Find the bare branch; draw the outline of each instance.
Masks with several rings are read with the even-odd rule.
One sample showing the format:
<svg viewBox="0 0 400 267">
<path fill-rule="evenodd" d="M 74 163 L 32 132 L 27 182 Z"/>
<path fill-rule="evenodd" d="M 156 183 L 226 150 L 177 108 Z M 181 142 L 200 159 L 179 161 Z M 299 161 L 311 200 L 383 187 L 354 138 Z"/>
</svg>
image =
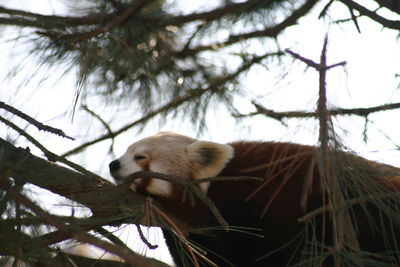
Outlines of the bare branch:
<svg viewBox="0 0 400 267">
<path fill-rule="evenodd" d="M 361 33 L 361 31 L 358 21 L 358 17 L 354 14 L 354 10 L 350 8 L 348 8 L 351 16 L 352 21 L 353 21 L 356 28 L 359 33 Z"/>
<path fill-rule="evenodd" d="M 257 111 L 246 114 L 232 114 L 236 117 L 248 117 L 258 115 L 263 115 L 277 120 L 281 122 L 285 119 L 298 118 L 316 118 L 319 114 L 316 112 L 298 111 L 294 111 L 278 112 L 264 107 L 260 104 L 254 101 L 251 102 L 255 107 Z M 396 109 L 400 108 L 400 103 L 392 103 L 388 104 L 366 108 L 351 108 L 347 109 L 345 108 L 341 108 L 329 109 L 328 112 L 330 116 L 349 116 L 353 115 L 357 116 L 366 117 L 372 113 L 390 110 Z"/>
<path fill-rule="evenodd" d="M 68 136 L 60 129 L 55 128 L 44 124 L 36 120 L 25 113 L 1 101 L 0 102 L 0 108 L 6 110 L 15 115 L 19 117 L 33 125 L 40 131 L 41 130 L 49 132 L 69 139 L 71 140 L 75 140 L 75 139 L 69 136 Z"/>
<path fill-rule="evenodd" d="M 304 57 L 294 52 L 289 49 L 285 49 L 285 52 L 289 53 L 291 55 L 295 58 L 298 59 L 303 62 L 308 66 L 313 68 L 319 71 L 322 69 L 320 68 L 324 68 L 324 70 L 328 70 L 335 67 L 339 66 L 343 66 L 346 65 L 346 62 L 344 61 L 327 66 L 324 66 Z"/>
<path fill-rule="evenodd" d="M 301 61 L 307 65 L 307 66 L 312 67 L 317 70 L 321 67 L 319 64 L 298 54 L 294 52 L 289 49 L 285 49 L 285 52 L 289 53 L 291 55 L 295 58 Z"/>
<path fill-rule="evenodd" d="M 390 20 L 383 17 L 379 15 L 375 12 L 370 10 L 359 4 L 351 0 L 340 0 L 340 1 L 351 9 L 353 9 L 357 10 L 360 14 L 368 17 L 384 26 L 384 27 L 392 29 L 400 30 L 400 21 L 398 20 Z"/>
</svg>

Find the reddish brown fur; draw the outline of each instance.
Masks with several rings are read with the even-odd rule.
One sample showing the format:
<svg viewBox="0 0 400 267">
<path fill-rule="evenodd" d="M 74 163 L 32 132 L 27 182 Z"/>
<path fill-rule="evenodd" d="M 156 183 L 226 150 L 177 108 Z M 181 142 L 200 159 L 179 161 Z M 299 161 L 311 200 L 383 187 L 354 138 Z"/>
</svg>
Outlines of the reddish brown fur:
<svg viewBox="0 0 400 267">
<path fill-rule="evenodd" d="M 302 257 L 301 253 L 304 245 L 302 241 L 306 234 L 301 235 L 305 225 L 297 220 L 306 214 L 324 205 L 322 201 L 323 197 L 316 157 L 318 151 L 315 147 L 284 143 L 252 142 L 236 142 L 231 144 L 235 150 L 234 158 L 230 161 L 218 176 L 254 176 L 264 178 L 263 182 L 252 181 L 232 182 L 212 182 L 208 191 L 208 195 L 231 226 L 258 228 L 258 231 L 249 231 L 264 236 L 264 238 L 257 238 L 253 236 L 233 231 L 206 231 L 201 234 L 189 234 L 188 239 L 219 254 L 237 266 L 282 266 L 298 262 Z M 182 189 L 176 189 L 173 199 L 157 197 L 167 210 L 183 221 L 198 227 L 219 226 L 214 217 L 207 208 L 201 202 L 197 201 L 196 206 L 192 207 L 188 199 L 182 204 Z M 358 237 L 361 249 L 371 252 L 380 252 L 386 249 L 381 233 L 377 232 L 377 228 L 371 226 L 371 220 L 379 225 L 378 210 L 370 204 L 371 217 L 366 216 L 364 210 L 358 206 L 354 207 L 354 215 L 356 219 Z M 330 217 L 328 212 L 315 216 L 315 227 L 318 240 L 328 246 L 332 245 Z M 338 154 L 344 163 L 349 163 L 351 168 L 363 168 L 374 165 L 374 169 L 384 168 L 377 164 L 342 152 Z M 173 248 L 172 235 L 165 230 L 166 240 L 178 265 L 185 264 L 178 259 L 178 251 Z M 208 257 L 220 266 L 226 266 L 226 262 L 209 253 Z M 255 263 L 255 259 L 276 250 L 283 246 L 284 248 Z M 325 228 L 321 227 L 325 219 Z M 394 234 L 398 235 L 397 229 Z"/>
</svg>

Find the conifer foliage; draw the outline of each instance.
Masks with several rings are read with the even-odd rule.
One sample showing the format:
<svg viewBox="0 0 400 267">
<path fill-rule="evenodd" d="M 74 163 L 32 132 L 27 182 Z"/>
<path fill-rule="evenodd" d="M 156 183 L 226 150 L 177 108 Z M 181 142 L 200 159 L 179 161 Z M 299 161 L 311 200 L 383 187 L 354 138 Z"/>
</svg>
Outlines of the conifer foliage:
<svg viewBox="0 0 400 267">
<path fill-rule="evenodd" d="M 375 107 L 332 108 L 327 105 L 326 72 L 335 67 L 346 65 L 343 61 L 332 65 L 326 61 L 327 47 L 325 42 L 319 64 L 279 45 L 280 37 L 289 27 L 300 24 L 303 17 L 314 13 L 316 19 L 330 20 L 329 12 L 338 7 L 346 7 L 348 11 L 341 20 L 331 24 L 352 23 L 359 32 L 363 30 L 360 19 L 366 17 L 385 28 L 400 32 L 400 20 L 392 19 L 400 16 L 400 5 L 398 0 L 370 0 L 371 6 L 364 6 L 363 1 L 343 0 L 241 0 L 207 1 L 197 9 L 191 7 L 190 1 L 144 0 L 58 0 L 64 6 L 50 15 L 28 10 L 7 7 L 7 2 L 0 4 L 0 26 L 3 34 L 0 41 L 6 43 L 8 34 L 16 29 L 18 33 L 13 42 L 24 47 L 24 54 L 34 60 L 29 63 L 52 70 L 57 65 L 77 72 L 77 86 L 68 90 L 75 90 L 75 106 L 80 106 L 87 99 L 94 98 L 113 107 L 132 109 L 132 120 L 116 126 L 104 120 L 97 110 L 84 109 L 104 125 L 105 132 L 92 139 L 81 142 L 61 155 L 52 152 L 23 126 L 30 125 L 48 134 L 54 134 L 62 138 L 74 139 L 63 131 L 41 122 L 27 111 L 0 101 L 0 123 L 18 134 L 41 151 L 45 158 L 33 155 L 30 150 L 14 146 L 11 140 L 0 139 L 0 264 L 24 262 L 33 266 L 87 266 L 99 263 L 103 266 L 167 266 L 162 262 L 145 257 L 133 251 L 104 227 L 130 223 L 160 226 L 161 222 L 168 223 L 170 219 L 157 204 L 131 192 L 128 184 L 117 186 L 67 159 L 105 140 L 113 140 L 129 130 L 142 128 L 154 119 L 186 119 L 200 130 L 204 129 L 208 112 L 215 107 L 224 109 L 232 116 L 241 120 L 258 115 L 285 123 L 290 119 L 312 118 L 319 122 L 319 168 L 332 170 L 326 174 L 325 200 L 321 211 L 333 210 L 329 215 L 336 227 L 332 237 L 341 245 L 327 249 L 313 238 L 306 246 L 310 253 L 304 253 L 304 265 L 319 266 L 329 250 L 335 266 L 378 266 L 382 261 L 378 256 L 362 254 L 354 244 L 346 243 L 350 239 L 356 243 L 356 224 L 349 227 L 352 214 L 349 201 L 364 203 L 360 207 L 367 209 L 365 202 L 373 203 L 391 223 L 376 231 L 387 235 L 387 242 L 392 250 L 384 254 L 398 259 L 398 241 L 392 239 L 389 233 L 400 226 L 399 196 L 391 192 L 388 200 L 386 191 L 375 184 L 362 183 L 363 172 L 374 172 L 361 165 L 356 168 L 341 158 L 343 147 L 336 135 L 330 119 L 334 116 L 356 116 L 365 118 L 366 128 L 370 114 L 400 108 L 400 103 L 386 103 Z M 302 62 L 319 73 L 320 81 L 318 106 L 312 111 L 275 111 L 250 98 L 242 81 L 248 72 L 258 66 L 268 69 L 288 57 Z M 88 209 L 89 216 L 62 216 L 43 208 L 45 200 L 31 196 L 33 186 L 52 192 Z M 74 241 L 95 246 L 120 257 L 125 263 L 75 256 L 64 250 L 66 241 Z M 254 112 L 242 115 L 235 104 L 238 98 L 253 106 Z M 300 219 L 307 222 L 307 231 L 313 231 L 312 213 Z M 139 237 L 150 248 L 155 247 L 147 241 L 138 226 Z M 173 230 L 186 228 L 183 222 L 176 221 Z M 387 166 L 388 176 L 398 173 L 398 169 Z M 158 223 L 152 219 L 154 209 L 158 216 Z M 194 250 L 189 249 L 190 259 L 196 257 Z M 372 199 L 364 200 L 365 191 Z"/>
</svg>

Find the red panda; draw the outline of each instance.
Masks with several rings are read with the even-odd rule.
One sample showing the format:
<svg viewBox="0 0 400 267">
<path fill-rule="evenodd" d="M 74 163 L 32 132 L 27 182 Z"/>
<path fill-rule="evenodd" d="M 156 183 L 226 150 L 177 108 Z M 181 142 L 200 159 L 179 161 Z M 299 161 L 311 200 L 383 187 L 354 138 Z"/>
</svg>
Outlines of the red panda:
<svg viewBox="0 0 400 267">
<path fill-rule="evenodd" d="M 201 265 L 234 266 L 285 266 L 290 265 L 331 266 L 336 256 L 335 263 L 344 266 L 400 264 L 399 240 L 400 210 L 398 189 L 399 169 L 369 161 L 348 153 L 338 152 L 331 157 L 332 165 L 330 169 L 337 179 L 342 198 L 346 200 L 343 210 L 333 214 L 334 205 L 328 200 L 333 198 L 322 177 L 318 161 L 318 148 L 290 143 L 242 141 L 224 144 L 202 141 L 170 132 L 163 132 L 132 144 L 122 156 L 109 164 L 110 172 L 117 182 L 121 182 L 132 173 L 145 170 L 163 173 L 189 180 L 194 180 L 217 176 L 224 177 L 252 176 L 263 180 L 217 181 L 198 183 L 201 189 L 215 205 L 229 225 L 229 230 L 222 229 L 210 209 L 199 200 L 194 204 L 186 197 L 183 186 L 157 179 L 137 179 L 130 185 L 133 191 L 151 196 L 176 218 L 194 227 L 196 231 L 188 231 L 186 238 L 208 260 L 196 259 Z M 173 232 L 166 228 L 163 232 L 172 256 L 177 266 L 193 266 L 192 260 Z M 333 216 L 345 213 L 348 219 L 344 224 L 345 229 L 338 229 Z M 339 244 L 334 235 L 335 231 L 349 231 L 355 235 L 343 235 L 344 243 Z"/>
</svg>

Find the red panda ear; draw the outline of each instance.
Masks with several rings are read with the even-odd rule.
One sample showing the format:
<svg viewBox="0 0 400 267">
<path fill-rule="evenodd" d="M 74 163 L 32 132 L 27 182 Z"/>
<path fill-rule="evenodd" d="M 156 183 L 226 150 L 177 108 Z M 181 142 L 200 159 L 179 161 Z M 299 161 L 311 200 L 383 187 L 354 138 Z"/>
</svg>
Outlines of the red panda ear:
<svg viewBox="0 0 400 267">
<path fill-rule="evenodd" d="M 234 151 L 232 147 L 228 145 L 215 143 L 211 142 L 201 141 L 195 141 L 195 142 L 187 146 L 187 151 L 189 160 L 196 166 L 193 172 L 195 179 L 207 178 L 208 177 L 213 177 L 220 173 L 230 159 L 233 157 Z M 201 188 L 205 191 L 207 190 L 209 183 L 200 183 Z"/>
</svg>

